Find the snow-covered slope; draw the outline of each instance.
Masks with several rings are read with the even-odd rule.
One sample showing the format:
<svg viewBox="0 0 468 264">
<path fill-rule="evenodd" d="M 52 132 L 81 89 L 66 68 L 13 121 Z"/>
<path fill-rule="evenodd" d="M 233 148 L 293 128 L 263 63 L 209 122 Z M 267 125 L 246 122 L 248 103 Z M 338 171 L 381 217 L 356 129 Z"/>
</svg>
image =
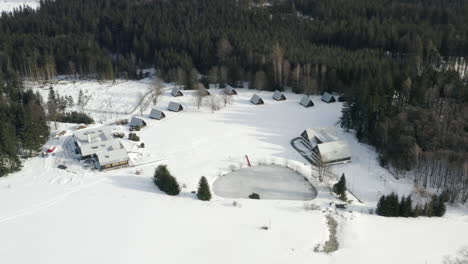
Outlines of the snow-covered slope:
<svg viewBox="0 0 468 264">
<path fill-rule="evenodd" d="M 33 8 L 35 8 L 39 7 L 39 0 L 0 0 L 0 13 L 5 12 L 9 12 L 13 11 L 13 10 L 23 6 L 29 6 Z"/>
<path fill-rule="evenodd" d="M 131 142 L 123 141 L 136 167 L 100 172 L 82 168 L 69 151 L 70 137 L 76 126 L 61 124 L 58 131 L 66 131 L 65 135 L 49 140 L 48 145 L 60 146 L 55 157 L 43 158 L 38 157 L 26 161 L 22 171 L 0 179 L 0 259 L 6 263 L 284 263 L 440 263 L 444 255 L 453 253 L 463 245 L 468 245 L 468 239 L 462 231 L 468 231 L 468 220 L 465 209 L 450 208 L 445 218 L 391 219 L 368 214 L 368 208 L 374 208 L 378 195 L 395 191 L 403 195 L 411 191 L 411 183 L 395 179 L 377 164 L 375 152 L 369 147 L 358 143 L 353 135 L 339 129 L 337 124 L 341 111 L 341 103 L 326 104 L 314 97 L 315 106 L 307 109 L 297 104 L 301 96 L 286 92 L 287 102 L 276 102 L 271 97 L 273 93 L 239 89 L 231 104 L 213 114 L 206 104 L 200 110 L 196 107 L 193 92 L 185 90 L 185 97 L 170 98 L 168 84 L 156 107 L 164 111 L 169 101 L 181 102 L 186 110 L 176 113 L 165 111 L 167 117 L 161 121 L 148 119 L 149 109 L 142 115 L 149 125 L 137 133 L 145 144 L 145 149 L 139 149 Z M 322 210 L 304 210 L 304 202 L 296 201 L 236 199 L 238 206 L 233 206 L 233 200 L 215 196 L 212 202 L 199 202 L 191 191 L 195 190 L 200 177 L 205 175 L 210 183 L 232 169 L 246 166 L 245 155 L 255 164 L 282 163 L 295 165 L 299 171 L 310 171 L 310 165 L 290 146 L 290 141 L 307 127 L 337 126 L 339 136 L 350 144 L 353 155 L 353 163 L 332 167 L 336 176 L 345 172 L 350 189 L 365 203 L 349 207 L 353 212 L 331 212 L 340 223 L 338 237 L 341 249 L 330 255 L 314 252 L 315 245 L 324 243 L 328 236 L 325 216 L 333 199 L 323 184 L 315 183 L 319 193 L 313 203 L 321 206 Z M 149 81 L 109 83 L 81 82 L 76 84 L 63 82 L 54 86 L 61 96 L 77 96 L 80 87 L 91 95 L 87 112 L 104 123 L 110 124 L 112 120 L 130 116 L 130 114 L 101 114 L 98 110 L 125 112 L 135 109 L 141 94 L 148 90 Z M 151 180 L 154 169 L 158 164 L 166 164 L 182 185 L 182 194 L 175 197 L 166 196 L 156 188 Z M 266 105 L 254 106 L 248 102 L 254 91 L 264 99 Z M 114 129 L 128 133 L 128 127 L 112 125 Z M 67 170 L 56 169 L 58 164 L 67 164 Z M 36 88 L 47 98 L 47 89 Z M 270 231 L 261 230 L 261 226 L 270 226 Z M 221 92 L 211 88 L 212 95 Z"/>
</svg>

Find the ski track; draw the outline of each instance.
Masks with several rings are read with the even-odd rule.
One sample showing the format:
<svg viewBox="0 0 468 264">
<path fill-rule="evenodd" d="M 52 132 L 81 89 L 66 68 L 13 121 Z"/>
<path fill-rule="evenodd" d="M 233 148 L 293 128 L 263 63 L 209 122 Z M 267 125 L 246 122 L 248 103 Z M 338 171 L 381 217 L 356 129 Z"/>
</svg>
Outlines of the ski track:
<svg viewBox="0 0 468 264">
<path fill-rule="evenodd" d="M 29 208 L 23 209 L 18 211 L 12 215 L 8 216 L 0 217 L 0 224 L 9 221 L 13 220 L 19 217 L 30 215 L 53 206 L 67 199 L 71 195 L 82 190 L 93 186 L 107 180 L 107 178 L 102 178 L 86 185 L 82 185 L 67 192 L 61 194 L 53 198 L 37 204 Z"/>
</svg>

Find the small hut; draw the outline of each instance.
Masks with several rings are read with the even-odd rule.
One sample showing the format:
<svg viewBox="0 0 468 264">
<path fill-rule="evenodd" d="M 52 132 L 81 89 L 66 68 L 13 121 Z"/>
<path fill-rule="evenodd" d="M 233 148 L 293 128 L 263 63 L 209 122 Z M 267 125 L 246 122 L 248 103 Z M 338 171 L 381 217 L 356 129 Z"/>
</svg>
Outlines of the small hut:
<svg viewBox="0 0 468 264">
<path fill-rule="evenodd" d="M 183 94 L 179 88 L 175 87 L 174 87 L 171 92 L 171 95 L 175 97 L 182 96 L 183 96 Z"/>
<path fill-rule="evenodd" d="M 325 92 L 322 96 L 321 100 L 327 103 L 331 103 L 336 102 L 335 96 L 332 95 L 332 94 Z"/>
<path fill-rule="evenodd" d="M 157 109 L 153 108 L 150 113 L 150 118 L 160 120 L 164 118 L 165 118 L 165 116 L 164 112 Z"/>
<path fill-rule="evenodd" d="M 301 98 L 300 103 L 300 104 L 307 108 L 310 107 L 314 106 L 314 104 L 310 98 L 306 95 L 305 95 Z"/>
<path fill-rule="evenodd" d="M 273 99 L 277 101 L 282 101 L 286 100 L 286 99 L 285 95 L 281 92 L 277 90 L 276 90 L 274 94 L 273 95 Z"/>
<path fill-rule="evenodd" d="M 237 95 L 237 92 L 233 87 L 229 86 L 224 89 L 224 93 L 228 95 Z"/>
<path fill-rule="evenodd" d="M 168 106 L 168 109 L 169 111 L 178 112 L 183 110 L 183 106 L 179 103 L 175 102 L 170 102 Z"/>
<path fill-rule="evenodd" d="M 251 103 L 255 105 L 259 105 L 264 104 L 264 102 L 258 95 L 254 94 L 250 100 Z"/>
<path fill-rule="evenodd" d="M 136 117 L 132 117 L 131 121 L 130 121 L 129 125 L 131 129 L 141 129 L 141 128 L 146 126 L 147 125 L 145 121 L 143 119 Z"/>
</svg>

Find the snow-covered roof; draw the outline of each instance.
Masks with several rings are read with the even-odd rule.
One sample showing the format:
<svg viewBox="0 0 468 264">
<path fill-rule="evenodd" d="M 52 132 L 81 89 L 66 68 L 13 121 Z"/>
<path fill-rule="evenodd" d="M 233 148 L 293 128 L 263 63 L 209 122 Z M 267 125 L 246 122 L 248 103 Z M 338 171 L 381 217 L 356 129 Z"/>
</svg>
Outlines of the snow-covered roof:
<svg viewBox="0 0 468 264">
<path fill-rule="evenodd" d="M 312 106 L 314 105 L 311 99 L 306 95 L 305 95 L 301 98 L 300 103 L 300 104 L 306 107 Z"/>
<path fill-rule="evenodd" d="M 336 100 L 333 95 L 327 92 L 323 93 L 321 100 L 325 102 L 331 102 L 335 100 L 336 102 Z"/>
<path fill-rule="evenodd" d="M 346 160 L 351 158 L 351 151 L 348 145 L 345 141 L 332 141 L 334 142 L 329 142 L 321 144 L 317 146 L 319 150 L 322 161 L 326 163 L 330 163 L 335 161 L 339 161 Z"/>
<path fill-rule="evenodd" d="M 236 94 L 237 94 L 236 90 L 232 87 L 231 86 L 227 86 L 224 90 L 225 93 L 229 95 Z"/>
<path fill-rule="evenodd" d="M 254 104 L 263 104 L 263 101 L 258 95 L 254 94 L 250 100 L 250 102 L 252 102 Z"/>
<path fill-rule="evenodd" d="M 286 98 L 283 93 L 277 90 L 276 90 L 273 95 L 273 97 L 272 95 L 273 99 L 278 100 L 276 101 L 281 100 L 285 100 Z"/>
<path fill-rule="evenodd" d="M 176 111 L 176 112 L 180 110 L 182 107 L 180 103 L 175 102 L 171 101 L 168 106 L 168 110 L 172 111 Z"/>
<path fill-rule="evenodd" d="M 113 139 L 111 128 L 106 126 L 102 126 L 104 127 L 92 128 L 94 129 L 79 130 L 74 132 L 74 137 L 78 144 L 78 145 L 96 142 L 106 141 L 110 139 Z"/>
<path fill-rule="evenodd" d="M 150 118 L 158 119 L 158 120 L 164 117 L 165 117 L 164 113 L 161 111 L 157 109 L 153 108 L 152 107 L 150 114 Z"/>
<path fill-rule="evenodd" d="M 132 117 L 132 118 L 129 124 L 130 127 L 140 127 L 144 125 L 145 125 L 145 123 L 143 119 L 136 117 Z"/>
<path fill-rule="evenodd" d="M 340 140 L 339 139 L 337 135 L 336 129 L 333 127 L 324 127 L 322 128 L 309 128 L 304 131 L 307 138 L 311 143 L 313 145 L 329 142 L 336 141 Z"/>
<path fill-rule="evenodd" d="M 80 147 L 81 152 L 82 156 L 87 156 L 94 155 L 100 152 L 105 151 L 105 152 L 123 148 L 122 147 L 122 145 L 121 145 L 119 140 L 117 139 L 112 139 L 110 140 L 92 143 L 82 144 Z"/>
<path fill-rule="evenodd" d="M 179 96 L 183 95 L 179 88 L 178 87 L 174 87 L 171 92 L 171 95 L 174 96 Z"/>
<path fill-rule="evenodd" d="M 97 154 L 97 158 L 101 166 L 118 162 L 130 160 L 129 159 L 127 152 L 124 148 L 120 148 L 122 149 L 114 149 L 116 150 L 98 152 Z"/>
</svg>

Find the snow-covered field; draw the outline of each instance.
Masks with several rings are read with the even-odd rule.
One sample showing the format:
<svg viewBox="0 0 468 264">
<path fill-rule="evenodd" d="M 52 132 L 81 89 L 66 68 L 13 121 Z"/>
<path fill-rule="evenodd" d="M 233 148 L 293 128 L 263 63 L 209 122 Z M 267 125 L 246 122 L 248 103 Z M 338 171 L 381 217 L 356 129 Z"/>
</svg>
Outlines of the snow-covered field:
<svg viewBox="0 0 468 264">
<path fill-rule="evenodd" d="M 143 117 L 149 125 L 137 133 L 145 144 L 145 149 L 137 149 L 134 143 L 123 141 L 130 153 L 134 167 L 102 172 L 84 169 L 69 150 L 70 137 L 76 126 L 61 124 L 58 131 L 66 131 L 65 135 L 52 140 L 47 144 L 60 146 L 55 157 L 43 158 L 38 157 L 26 161 L 22 171 L 0 179 L 0 252 L 1 263 L 281 263 L 441 263 L 443 255 L 454 254 L 462 245 L 468 245 L 468 219 L 465 208 L 450 208 L 444 218 L 395 219 L 369 215 L 367 209 L 374 208 L 379 195 L 395 191 L 401 194 L 411 193 L 411 182 L 395 179 L 385 170 L 378 166 L 375 151 L 368 146 L 358 143 L 353 135 L 341 130 L 337 124 L 341 111 L 341 103 L 326 104 L 314 97 L 315 106 L 307 109 L 297 104 L 301 96 L 286 92 L 287 102 L 277 102 L 271 99 L 272 92 L 256 92 L 265 100 L 265 105 L 255 106 L 248 102 L 254 91 L 240 88 L 232 103 L 213 114 L 207 105 L 197 109 L 192 91 L 185 91 L 185 97 L 169 97 L 169 84 L 155 107 L 164 111 L 169 101 L 179 101 L 186 109 L 178 113 L 165 111 L 167 117 L 161 121 L 148 119 L 149 108 Z M 255 164 L 284 163 L 310 174 L 310 165 L 290 146 L 290 141 L 307 127 L 337 126 L 340 136 L 350 144 L 353 156 L 352 163 L 332 167 L 335 177 L 345 172 L 349 188 L 364 204 L 354 202 L 350 212 L 337 212 L 327 206 L 335 199 L 329 194 L 325 183 L 317 183 L 318 197 L 311 202 L 321 206 L 322 210 L 304 210 L 304 201 L 235 199 L 239 205 L 233 206 L 234 200 L 215 196 L 211 202 L 199 202 L 193 193 L 201 176 L 206 176 L 210 183 L 235 168 L 246 167 L 245 154 Z M 113 120 L 130 116 L 129 112 L 138 113 L 137 105 L 141 95 L 148 91 L 150 80 L 111 83 L 81 82 L 75 83 L 63 81 L 53 86 L 61 96 L 70 95 L 76 99 L 80 88 L 90 99 L 84 110 L 99 121 L 108 124 Z M 154 167 L 165 163 L 183 187 L 181 195 L 173 197 L 162 194 L 151 181 Z M 332 213 L 339 223 L 339 250 L 329 255 L 314 252 L 314 247 L 325 242 L 328 236 L 325 214 Z M 114 129 L 128 133 L 128 127 L 112 125 Z M 47 99 L 47 89 L 36 87 Z M 56 169 L 59 164 L 67 164 L 67 170 Z M 269 231 L 261 230 L 261 226 L 270 226 Z M 212 95 L 220 92 L 211 88 Z"/>
<path fill-rule="evenodd" d="M 38 8 L 39 6 L 39 0 L 0 0 L 0 13 L 5 12 L 11 12 L 15 9 L 17 9 L 24 6 L 29 6 L 33 8 Z"/>
</svg>

